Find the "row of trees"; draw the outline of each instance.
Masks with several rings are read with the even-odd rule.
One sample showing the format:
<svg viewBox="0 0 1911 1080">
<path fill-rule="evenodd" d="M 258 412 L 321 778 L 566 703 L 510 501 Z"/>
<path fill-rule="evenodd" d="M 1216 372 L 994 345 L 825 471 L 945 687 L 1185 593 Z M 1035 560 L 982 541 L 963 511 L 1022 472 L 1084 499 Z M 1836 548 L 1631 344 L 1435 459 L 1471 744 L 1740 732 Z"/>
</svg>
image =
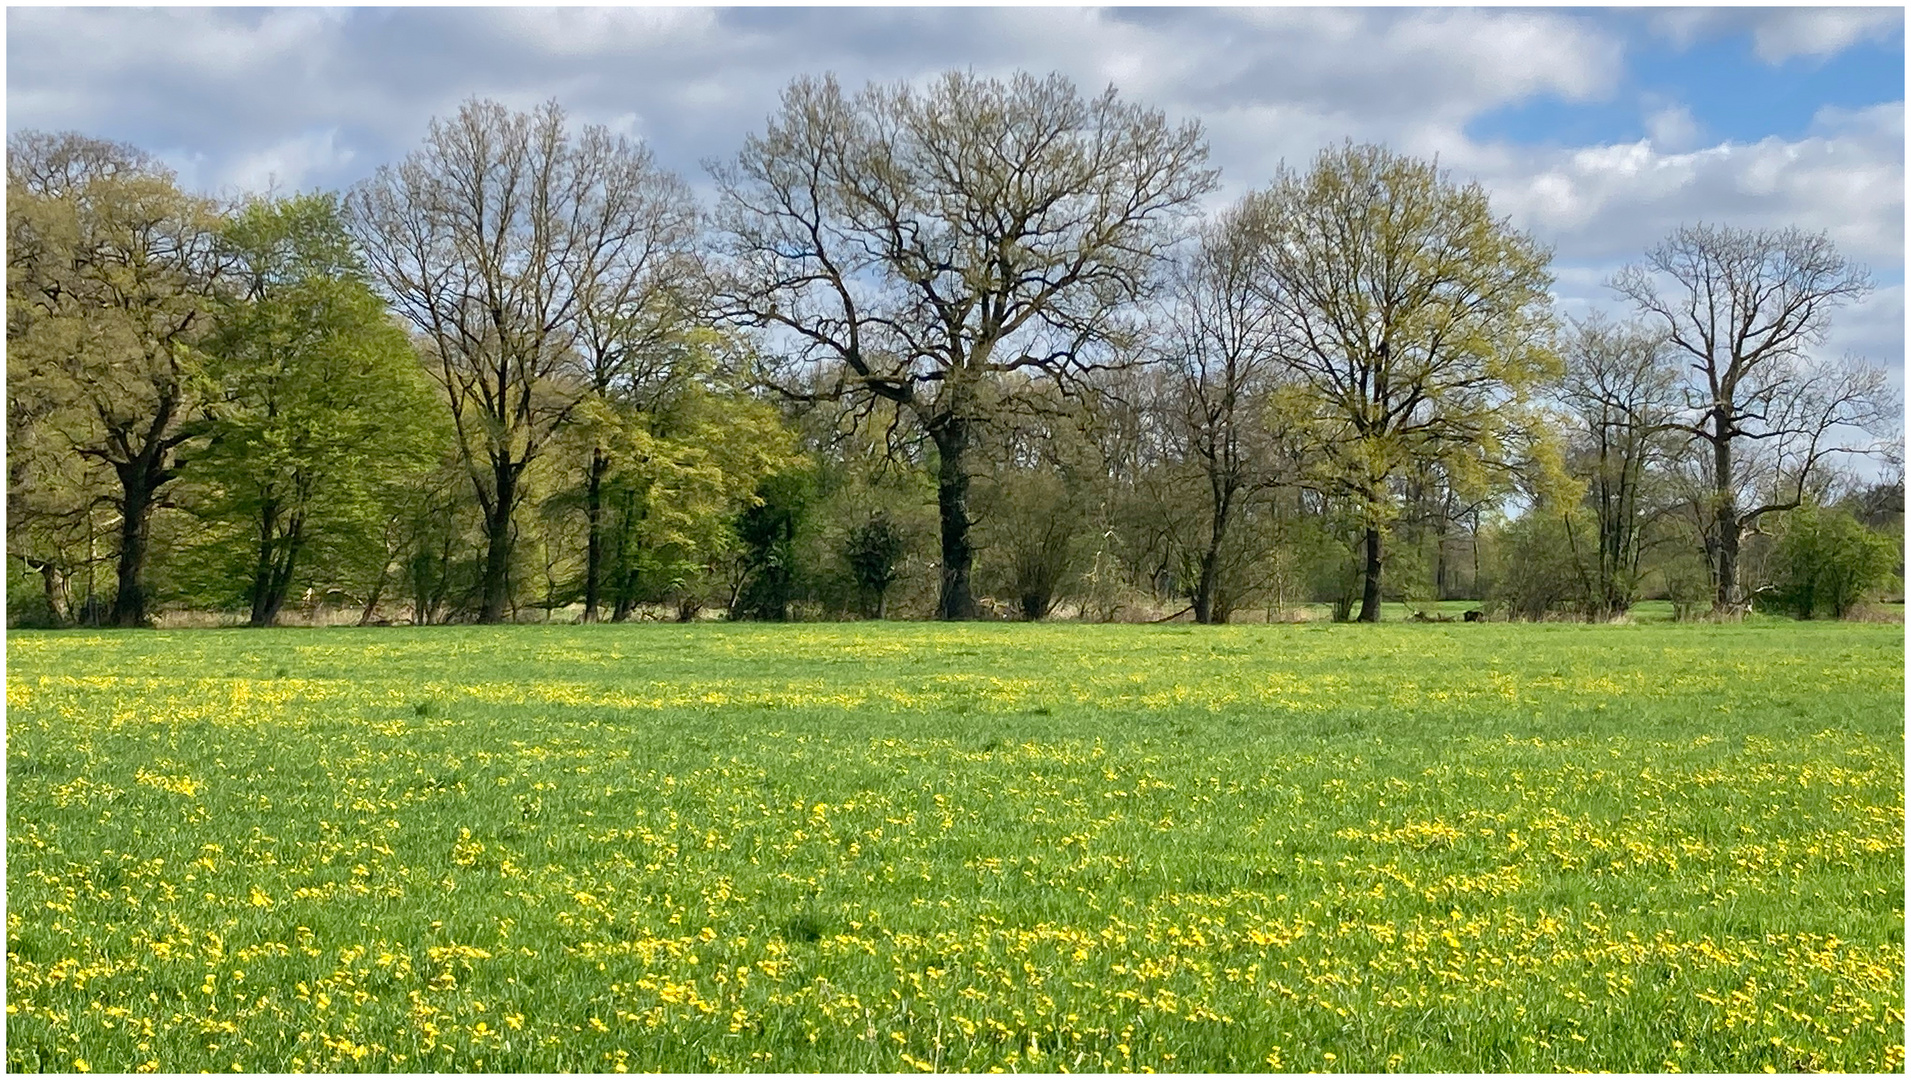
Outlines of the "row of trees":
<svg viewBox="0 0 1911 1080">
<path fill-rule="evenodd" d="M 132 148 L 72 135 L 16 135 L 8 149 L 9 556 L 37 576 L 40 619 L 143 625 L 159 603 L 244 611 L 269 626 L 293 596 L 353 604 L 362 616 L 491 622 L 578 605 L 585 621 L 667 606 L 763 618 L 908 607 L 952 619 L 977 617 L 988 594 L 1030 618 L 1068 602 L 1086 618 L 1180 603 L 1201 623 L 1318 598 L 1371 622 L 1385 598 L 1492 594 L 1518 611 L 1617 615 L 1648 587 L 1686 593 L 1702 577 L 1715 609 L 1735 611 L 1774 576 L 1745 558 L 1771 520 L 1836 501 L 1840 459 L 1885 448 L 1895 421 L 1874 368 L 1813 359 L 1834 308 L 1863 294 L 1869 282 L 1819 234 L 1685 227 L 1612 282 L 1638 319 L 1561 324 L 1550 300 L 1549 252 L 1491 211 L 1485 191 L 1383 147 L 1340 145 L 1207 219 L 1197 211 L 1216 184 L 1199 127 L 1060 79 L 949 74 L 923 89 L 799 79 L 734 159 L 714 167 L 716 205 L 705 209 L 638 144 L 593 126 L 574 131 L 554 103 L 527 114 L 475 100 L 348 194 L 247 197 L 227 206 L 180 190 L 164 167 Z"/>
</svg>

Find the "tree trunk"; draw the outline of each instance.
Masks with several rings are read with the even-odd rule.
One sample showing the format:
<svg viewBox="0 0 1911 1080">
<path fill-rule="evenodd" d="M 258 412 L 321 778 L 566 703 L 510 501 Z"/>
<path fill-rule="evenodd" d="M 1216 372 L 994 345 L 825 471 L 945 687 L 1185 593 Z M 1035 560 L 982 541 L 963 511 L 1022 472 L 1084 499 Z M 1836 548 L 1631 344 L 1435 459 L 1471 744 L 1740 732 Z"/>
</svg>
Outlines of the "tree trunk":
<svg viewBox="0 0 1911 1080">
<path fill-rule="evenodd" d="M 942 558 L 941 587 L 936 618 L 943 620 L 967 620 L 977 617 L 978 608 L 972 593 L 970 579 L 974 553 L 970 535 L 971 522 L 967 513 L 967 498 L 970 479 L 964 458 L 969 445 L 971 423 L 968 419 L 948 418 L 937 423 L 930 432 L 939 453 L 938 495 Z"/>
<path fill-rule="evenodd" d="M 1365 533 L 1364 577 L 1361 607 L 1356 621 L 1367 623 L 1377 623 L 1380 619 L 1382 559 L 1382 548 L 1381 533 L 1378 527 L 1369 527 Z"/>
<path fill-rule="evenodd" d="M 384 589 L 388 581 L 392 567 L 392 559 L 388 556 L 369 596 L 357 625 L 361 627 L 371 625 Z"/>
<path fill-rule="evenodd" d="M 270 597 L 274 575 L 274 543 L 279 509 L 276 499 L 266 499 L 260 508 L 258 546 L 251 590 L 251 603 L 248 625 L 257 628 L 268 626 L 276 612 L 276 604 L 271 604 Z"/>
<path fill-rule="evenodd" d="M 1194 619 L 1197 624 L 1210 624 L 1213 620 L 1213 599 L 1216 571 L 1216 553 L 1212 545 L 1200 559 L 1200 567 L 1195 590 L 1192 598 Z"/>
<path fill-rule="evenodd" d="M 117 586 L 110 618 L 112 625 L 125 628 L 148 626 L 148 615 L 142 581 L 148 546 L 150 517 L 156 501 L 157 489 L 147 462 L 142 459 L 126 464 L 114 464 L 122 485 L 122 515 L 117 566 Z"/>
<path fill-rule="evenodd" d="M 1231 509 L 1231 492 L 1222 490 L 1217 482 L 1214 494 L 1215 502 L 1211 518 L 1210 541 L 1201 559 L 1195 592 L 1192 598 L 1195 622 L 1199 624 L 1217 624 L 1225 622 L 1227 612 L 1216 608 L 1215 595 L 1218 588 L 1218 568 L 1220 551 L 1224 543 Z"/>
<path fill-rule="evenodd" d="M 586 566 L 585 570 L 583 622 L 590 623 L 598 621 L 603 557 L 602 519 L 602 482 L 610 464 L 608 458 L 601 449 L 594 448 L 588 474 L 586 493 L 586 513 L 588 526 Z"/>
<path fill-rule="evenodd" d="M 512 542 L 511 521 L 516 498 L 516 486 L 521 465 L 513 462 L 494 460 L 492 469 L 494 484 L 491 503 L 486 509 L 487 554 L 483 585 L 483 603 L 477 622 L 488 625 L 502 623 L 508 602 L 508 573 Z"/>
<path fill-rule="evenodd" d="M 300 510 L 290 518 L 282 542 L 282 552 L 271 580 L 262 626 L 273 626 L 281 609 L 289 594 L 297 563 L 297 556 L 302 552 L 304 511 Z"/>
<path fill-rule="evenodd" d="M 1716 586 L 1714 611 L 1723 614 L 1735 611 L 1739 601 L 1737 574 L 1740 543 L 1740 528 L 1732 479 L 1732 447 L 1728 437 L 1713 438 L 1715 474 L 1714 479 L 1716 546 L 1715 580 Z M 1722 431 L 1727 418 L 1722 415 L 1714 415 Z"/>
<path fill-rule="evenodd" d="M 24 561 L 28 568 L 38 573 L 42 579 L 44 595 L 52 622 L 56 627 L 65 625 L 71 620 L 71 612 L 67 576 L 56 563 L 50 560 L 42 561 L 26 555 Z"/>
</svg>

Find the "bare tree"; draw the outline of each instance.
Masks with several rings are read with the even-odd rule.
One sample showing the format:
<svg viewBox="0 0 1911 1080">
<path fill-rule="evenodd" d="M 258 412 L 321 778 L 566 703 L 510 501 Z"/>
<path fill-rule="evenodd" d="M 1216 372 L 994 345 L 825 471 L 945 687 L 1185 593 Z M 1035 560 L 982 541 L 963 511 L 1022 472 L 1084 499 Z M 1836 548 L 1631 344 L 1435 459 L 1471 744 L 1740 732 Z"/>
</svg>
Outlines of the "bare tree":
<svg viewBox="0 0 1911 1080">
<path fill-rule="evenodd" d="M 1561 345 L 1566 368 L 1559 395 L 1576 420 L 1572 449 L 1575 471 L 1587 479 L 1586 504 L 1592 515 L 1594 536 L 1589 552 L 1579 551 L 1579 528 L 1569 515 L 1566 535 L 1574 550 L 1591 617 L 1609 617 L 1627 612 L 1634 598 L 1646 526 L 1665 508 L 1663 494 L 1654 499 L 1651 476 L 1664 467 L 1674 448 L 1667 430 L 1676 409 L 1678 375 L 1664 337 L 1646 325 L 1613 324 L 1597 316 L 1572 324 Z"/>
<path fill-rule="evenodd" d="M 1178 269 L 1159 351 L 1167 372 L 1167 422 L 1180 455 L 1198 469 L 1207 498 L 1190 598 L 1196 623 L 1225 623 L 1229 611 L 1222 579 L 1230 529 L 1246 500 L 1275 482 L 1275 457 L 1267 429 L 1268 397 L 1281 364 L 1277 318 L 1258 273 L 1256 239 L 1242 207 L 1237 206 L 1202 230 L 1196 248 Z"/>
<path fill-rule="evenodd" d="M 660 175 L 642 146 L 593 125 L 572 136 L 556 103 L 518 114 L 495 102 L 472 100 L 450 120 L 434 119 L 423 146 L 396 166 L 384 166 L 350 195 L 349 207 L 370 262 L 397 311 L 424 335 L 449 403 L 485 523 L 487 542 L 480 622 L 501 622 L 506 611 L 513 527 L 524 471 L 600 382 L 606 387 L 617 378 L 643 321 L 637 317 L 666 252 L 675 252 L 682 231 L 681 186 Z"/>
<path fill-rule="evenodd" d="M 718 219 L 732 257 L 722 294 L 733 319 L 764 331 L 784 359 L 776 384 L 787 395 L 814 400 L 849 397 L 886 399 L 912 414 L 937 448 L 942 557 L 939 618 L 973 617 L 968 455 L 974 431 L 1001 399 L 1003 375 L 1020 372 L 1063 381 L 1091 367 L 1090 349 L 1115 332 L 1126 303 L 1141 293 L 1173 226 L 1215 182 L 1197 124 L 1169 125 L 1161 113 L 1120 101 L 1113 89 L 1085 101 L 1065 78 L 1017 75 L 1005 82 L 952 71 L 925 89 L 872 85 L 851 99 L 832 78 L 796 80 L 762 135 L 751 135 L 735 162 L 714 170 L 721 195 Z"/>
<path fill-rule="evenodd" d="M 1868 293 L 1869 275 L 1840 255 L 1826 235 L 1797 229 L 1753 230 L 1699 224 L 1683 227 L 1613 279 L 1612 287 L 1663 329 L 1688 368 L 1677 427 L 1709 453 L 1700 464 L 1708 492 L 1695 508 L 1715 581 L 1714 610 L 1732 612 L 1744 604 L 1739 564 L 1741 542 L 1766 514 L 1798 507 L 1815 473 L 1831 457 L 1870 449 L 1846 443 L 1845 437 L 1886 422 L 1882 373 L 1860 362 L 1823 363 L 1807 353 L 1824 340 L 1831 311 Z"/>
<path fill-rule="evenodd" d="M 613 421 L 621 414 L 646 411 L 683 376 L 690 315 L 702 298 L 689 293 L 685 287 L 701 279 L 692 248 L 697 225 L 697 209 L 686 185 L 675 175 L 648 167 L 617 192 L 628 202 L 626 227 L 634 226 L 630 243 L 582 280 L 577 347 L 591 395 L 610 409 Z M 586 551 L 583 622 L 598 621 L 606 555 L 605 480 L 616 461 L 606 438 L 592 438 L 585 478 Z"/>
</svg>

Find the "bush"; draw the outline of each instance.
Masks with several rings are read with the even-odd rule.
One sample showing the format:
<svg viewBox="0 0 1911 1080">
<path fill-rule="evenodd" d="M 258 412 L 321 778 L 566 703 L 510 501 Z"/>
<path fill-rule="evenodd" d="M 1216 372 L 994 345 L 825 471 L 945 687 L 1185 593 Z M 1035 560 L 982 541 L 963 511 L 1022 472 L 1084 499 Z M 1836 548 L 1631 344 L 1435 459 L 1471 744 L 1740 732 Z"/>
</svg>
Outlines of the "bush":
<svg viewBox="0 0 1911 1080">
<path fill-rule="evenodd" d="M 884 513 L 879 511 L 849 532 L 843 543 L 842 556 L 859 588 L 874 598 L 874 614 L 877 619 L 886 618 L 886 595 L 900 573 L 901 562 L 908 551 L 908 536 Z"/>
<path fill-rule="evenodd" d="M 1539 620 L 1557 614 L 1585 612 L 1585 583 L 1574 564 L 1564 522 L 1557 515 L 1533 510 L 1504 526 L 1496 539 L 1493 581 L 1486 597 L 1489 608 L 1515 619 Z"/>
<path fill-rule="evenodd" d="M 1774 557 L 1774 579 L 1770 588 L 1759 592 L 1761 606 L 1807 620 L 1823 613 L 1839 619 L 1866 594 L 1888 582 L 1900 554 L 1890 539 L 1867 528 L 1845 512 L 1808 506 L 1790 513 Z"/>
</svg>

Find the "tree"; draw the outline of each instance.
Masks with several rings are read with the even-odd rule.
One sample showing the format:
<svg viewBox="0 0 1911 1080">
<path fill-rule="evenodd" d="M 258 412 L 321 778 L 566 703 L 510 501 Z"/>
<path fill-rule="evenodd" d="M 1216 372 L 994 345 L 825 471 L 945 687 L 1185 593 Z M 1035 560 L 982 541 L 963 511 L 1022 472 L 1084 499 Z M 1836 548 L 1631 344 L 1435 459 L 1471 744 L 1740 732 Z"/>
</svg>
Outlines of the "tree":
<svg viewBox="0 0 1911 1080">
<path fill-rule="evenodd" d="M 762 477 L 752 504 L 739 513 L 734 528 L 742 547 L 742 576 L 730 606 L 730 618 L 789 622 L 791 605 L 798 599 L 805 577 L 797 541 L 816 498 L 815 474 L 809 467 L 799 466 Z"/>
<path fill-rule="evenodd" d="M 656 202 L 670 198 L 643 148 L 594 125 L 572 136 L 556 103 L 518 114 L 495 102 L 472 100 L 450 120 L 434 119 L 423 146 L 395 167 L 385 166 L 350 195 L 351 219 L 377 277 L 394 306 L 426 339 L 435 373 L 444 388 L 485 521 L 486 555 L 479 622 L 501 622 L 507 605 L 514 513 L 522 498 L 522 475 L 590 393 L 599 374 L 621 372 L 618 361 L 596 346 L 622 350 L 634 340 L 626 315 L 656 264 L 648 256 L 658 248 Z"/>
<path fill-rule="evenodd" d="M 629 219 L 630 241 L 615 259 L 581 283 L 578 345 L 590 391 L 614 422 L 637 422 L 633 415 L 651 409 L 683 379 L 702 373 L 685 359 L 699 353 L 701 345 L 688 317 L 697 298 L 687 295 L 686 284 L 698 278 L 690 246 L 697 223 L 697 210 L 686 186 L 674 175 L 652 167 L 647 151 L 636 150 L 642 165 L 625 176 L 615 193 Z M 584 509 L 587 529 L 582 621 L 598 621 L 607 549 L 605 482 L 615 463 L 607 438 L 593 438 L 585 471 Z"/>
<path fill-rule="evenodd" d="M 1791 613 L 1800 619 L 1811 619 L 1822 610 L 1839 619 L 1865 594 L 1887 581 L 1897 563 L 1901 549 L 1890 537 L 1871 531 L 1848 514 L 1834 509 L 1803 505 L 1786 515 L 1784 531 L 1776 552 L 1777 575 L 1769 596 L 1772 606 Z"/>
<path fill-rule="evenodd" d="M 1066 79 L 1018 74 L 1005 82 L 952 71 L 925 88 L 873 85 L 849 99 L 832 78 L 796 80 L 762 135 L 751 135 L 734 163 L 715 171 L 721 200 L 717 218 L 731 256 L 721 288 L 722 308 L 742 325 L 762 329 L 786 355 L 773 383 L 799 400 L 885 399 L 913 416 L 936 447 L 942 566 L 939 618 L 973 618 L 969 453 L 977 426 L 1000 404 L 1010 372 L 1066 381 L 1093 366 L 1092 350 L 1115 333 L 1126 304 L 1142 292 L 1174 225 L 1215 182 L 1197 125 L 1171 126 L 1160 113 L 1120 101 L 1113 89 L 1086 101 Z"/>
<path fill-rule="evenodd" d="M 1255 238 L 1239 204 L 1200 233 L 1197 247 L 1176 275 L 1166 335 L 1159 345 L 1161 363 L 1168 369 L 1169 425 L 1179 453 L 1198 468 L 1206 498 L 1191 597 L 1196 623 L 1225 623 L 1229 604 L 1216 602 L 1222 590 L 1230 530 L 1247 499 L 1276 480 L 1267 398 L 1281 361 L 1275 313 L 1258 281 Z"/>
<path fill-rule="evenodd" d="M 1449 472 L 1468 482 L 1510 469 L 1517 443 L 1526 434 L 1522 409 L 1527 391 L 1555 369 L 1545 344 L 1550 325 L 1548 252 L 1491 212 L 1485 191 L 1478 184 L 1458 185 L 1435 166 L 1368 145 L 1325 149 L 1306 175 L 1284 168 L 1272 186 L 1249 202 L 1262 234 L 1263 282 L 1282 334 L 1291 386 L 1281 391 L 1282 415 L 1311 450 L 1301 482 L 1349 500 L 1361 520 L 1363 545 L 1360 621 L 1379 620 L 1384 531 L 1395 510 L 1390 482 L 1413 462 L 1439 458 Z"/>
<path fill-rule="evenodd" d="M 201 435 L 199 408 L 205 388 L 199 342 L 213 327 L 214 287 L 222 269 L 214 241 L 216 214 L 211 202 L 179 191 L 172 173 L 133 147 L 66 134 L 24 132 L 8 140 L 8 384 L 10 435 L 17 412 L 75 455 L 110 470 L 117 489 L 107 500 L 118 515 L 117 582 L 110 619 L 117 627 L 145 626 L 150 614 L 145 581 L 152 516 L 181 472 L 181 449 Z"/>
<path fill-rule="evenodd" d="M 1743 601 L 1739 563 L 1741 542 L 1765 515 L 1800 506 L 1815 474 L 1829 457 L 1859 449 L 1841 444 L 1840 432 L 1877 427 L 1883 419 L 1883 374 L 1857 361 L 1823 364 L 1807 356 L 1810 347 L 1823 342 L 1832 310 L 1869 292 L 1869 276 L 1838 253 L 1827 236 L 1795 229 L 1751 230 L 1701 224 L 1683 227 L 1613 279 L 1612 286 L 1664 331 L 1688 367 L 1677 426 L 1707 453 L 1700 465 L 1707 492 L 1696 508 L 1713 574 L 1715 612 L 1738 611 Z"/>
<path fill-rule="evenodd" d="M 899 574 L 901 560 L 907 551 L 907 535 L 884 513 L 879 511 L 850 531 L 843 542 L 842 555 L 857 585 L 874 599 L 874 617 L 879 620 L 886 617 L 886 595 Z"/>
<path fill-rule="evenodd" d="M 1654 504 L 1651 474 L 1671 456 L 1665 431 L 1675 409 L 1677 376 L 1663 336 L 1640 324 L 1613 324 L 1597 317 L 1572 324 L 1562 346 L 1566 369 L 1559 396 L 1576 421 L 1572 448 L 1575 472 L 1587 480 L 1586 505 L 1594 532 L 1591 544 L 1582 543 L 1579 514 L 1566 517 L 1566 535 L 1584 584 L 1589 618 L 1623 615 L 1633 602 L 1639 577 L 1645 527 L 1664 507 Z"/>
<path fill-rule="evenodd" d="M 313 543 L 329 547 L 359 542 L 369 533 L 383 533 L 387 517 L 376 496 L 433 465 L 440 425 L 431 422 L 439 406 L 405 334 L 370 288 L 333 196 L 317 194 L 278 200 L 256 200 L 236 212 L 219 234 L 237 294 L 223 310 L 220 330 L 205 343 L 217 397 L 209 404 L 211 441 L 199 465 L 218 492 L 209 509 L 215 518 L 251 522 L 246 594 L 251 627 L 272 626 Z"/>
</svg>

